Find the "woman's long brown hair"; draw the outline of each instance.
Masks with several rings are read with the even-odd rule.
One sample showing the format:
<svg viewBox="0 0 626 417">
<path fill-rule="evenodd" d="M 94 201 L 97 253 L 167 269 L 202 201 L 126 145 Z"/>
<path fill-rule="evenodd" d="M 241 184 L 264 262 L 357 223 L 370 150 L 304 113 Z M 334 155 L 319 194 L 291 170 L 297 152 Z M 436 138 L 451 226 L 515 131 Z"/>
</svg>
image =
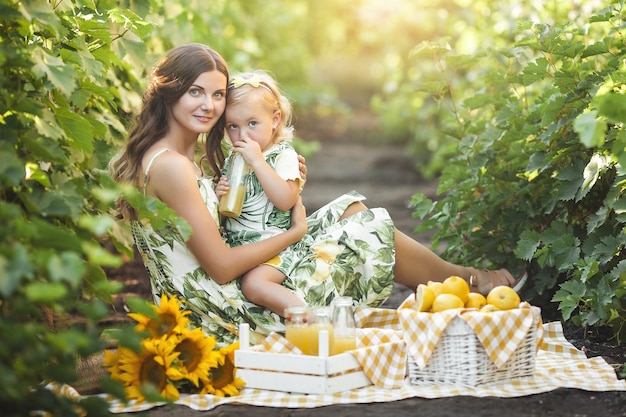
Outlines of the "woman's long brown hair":
<svg viewBox="0 0 626 417">
<path fill-rule="evenodd" d="M 143 96 L 143 107 L 137 116 L 134 125 L 130 131 L 126 145 L 116 157 L 112 159 L 109 166 L 112 177 L 119 183 L 129 183 L 140 188 L 143 174 L 140 170 L 143 158 L 148 149 L 168 132 L 168 114 L 172 105 L 187 91 L 189 87 L 202 73 L 217 70 L 224 74 L 228 80 L 229 76 L 226 62 L 219 54 L 206 45 L 194 43 L 180 46 L 171 50 L 157 62 L 152 71 L 147 88 Z M 205 148 L 206 158 L 214 173 L 219 173 L 224 161 L 224 155 L 221 144 L 224 134 L 225 122 L 223 114 L 212 130 L 207 133 Z M 134 219 L 136 214 L 128 202 L 120 199 L 118 206 L 120 214 L 127 219 Z"/>
</svg>

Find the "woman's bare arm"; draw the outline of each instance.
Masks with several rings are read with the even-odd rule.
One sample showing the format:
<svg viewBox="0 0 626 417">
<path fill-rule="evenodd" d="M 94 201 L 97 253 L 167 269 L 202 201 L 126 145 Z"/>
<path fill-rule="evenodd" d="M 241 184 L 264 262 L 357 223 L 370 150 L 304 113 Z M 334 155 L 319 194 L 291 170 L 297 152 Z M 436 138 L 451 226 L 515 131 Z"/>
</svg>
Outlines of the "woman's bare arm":
<svg viewBox="0 0 626 417">
<path fill-rule="evenodd" d="M 192 234 L 187 244 L 190 250 L 210 277 L 218 283 L 225 284 L 276 255 L 288 246 L 300 240 L 307 231 L 305 210 L 299 198 L 292 215 L 292 227 L 279 235 L 263 241 L 232 248 L 225 245 L 217 225 L 208 211 L 200 193 L 192 164 L 182 155 L 172 152 L 167 152 L 157 159 L 151 169 L 149 193 L 160 199 L 188 222 L 192 230 Z"/>
</svg>

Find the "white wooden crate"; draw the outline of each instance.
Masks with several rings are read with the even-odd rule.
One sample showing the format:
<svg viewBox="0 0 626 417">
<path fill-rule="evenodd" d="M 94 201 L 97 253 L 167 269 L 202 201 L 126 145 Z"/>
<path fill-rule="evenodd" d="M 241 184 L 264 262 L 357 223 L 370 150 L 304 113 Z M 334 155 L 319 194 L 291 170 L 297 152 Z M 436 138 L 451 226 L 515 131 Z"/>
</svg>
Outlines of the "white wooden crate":
<svg viewBox="0 0 626 417">
<path fill-rule="evenodd" d="M 315 394 L 328 394 L 362 387 L 373 384 L 364 373 L 360 363 L 352 354 L 348 352 L 328 357 L 328 332 L 324 331 L 320 332 L 319 341 L 319 356 L 288 354 L 261 352 L 252 350 L 249 341 L 249 324 L 242 324 L 239 329 L 240 335 L 240 348 L 235 353 L 235 366 L 237 370 L 237 377 L 242 379 L 245 383 L 246 388 L 253 388 L 296 393 Z"/>
</svg>

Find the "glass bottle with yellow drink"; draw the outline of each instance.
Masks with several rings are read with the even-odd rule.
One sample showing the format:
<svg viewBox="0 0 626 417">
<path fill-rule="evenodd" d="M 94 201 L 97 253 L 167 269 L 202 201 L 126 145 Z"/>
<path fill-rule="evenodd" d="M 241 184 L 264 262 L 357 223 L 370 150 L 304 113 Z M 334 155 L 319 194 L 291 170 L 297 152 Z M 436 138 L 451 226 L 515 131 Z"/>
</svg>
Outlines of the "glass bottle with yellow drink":
<svg viewBox="0 0 626 417">
<path fill-rule="evenodd" d="M 333 347 L 333 328 L 331 320 L 332 320 L 332 310 L 330 307 L 319 306 L 311 308 L 311 333 L 310 335 L 311 339 L 312 355 L 320 355 L 320 340 L 319 335 L 321 331 L 325 330 L 328 334 L 328 343 L 327 356 L 332 355 Z"/>
<path fill-rule="evenodd" d="M 354 317 L 353 302 L 352 297 L 339 297 L 334 299 L 332 304 L 333 308 L 332 322 L 333 330 L 333 348 L 331 354 L 334 355 L 347 351 L 356 349 L 356 326 Z"/>
<path fill-rule="evenodd" d="M 238 217 L 240 216 L 246 192 L 246 182 L 245 184 L 246 175 L 250 173 L 250 168 L 241 154 L 236 153 L 231 156 L 230 164 L 227 171 L 227 175 L 229 183 L 229 191 L 220 199 L 219 210 L 220 214 L 230 217 Z"/>
</svg>

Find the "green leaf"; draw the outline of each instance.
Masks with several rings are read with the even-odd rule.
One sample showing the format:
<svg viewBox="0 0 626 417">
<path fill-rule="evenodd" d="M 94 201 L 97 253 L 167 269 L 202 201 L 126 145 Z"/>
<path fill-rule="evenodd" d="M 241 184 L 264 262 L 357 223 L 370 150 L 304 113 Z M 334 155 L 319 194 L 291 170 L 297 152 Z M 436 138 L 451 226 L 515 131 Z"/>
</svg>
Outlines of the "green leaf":
<svg viewBox="0 0 626 417">
<path fill-rule="evenodd" d="M 34 303 L 51 304 L 59 301 L 67 295 L 67 287 L 61 283 L 34 282 L 33 283 L 27 284 L 24 289 L 27 297 L 30 301 Z"/>
<path fill-rule="evenodd" d="M 0 149 L 0 185 L 4 186 L 16 187 L 25 177 L 25 167 L 21 163 L 15 152 L 11 150 Z"/>
<path fill-rule="evenodd" d="M 545 58 L 540 58 L 533 62 L 528 64 L 523 70 L 522 74 L 522 78 L 524 85 L 528 86 L 536 82 L 545 78 L 547 74 L 547 70 L 548 62 Z"/>
<path fill-rule="evenodd" d="M 614 236 L 604 236 L 601 243 L 595 246 L 592 256 L 596 258 L 600 264 L 604 265 L 610 262 L 619 252 L 622 247 L 623 249 L 623 244 L 622 240 L 618 237 Z"/>
<path fill-rule="evenodd" d="M 26 165 L 26 173 L 25 180 L 31 180 L 35 181 L 39 183 L 45 187 L 50 187 L 50 181 L 48 176 L 46 172 L 41 169 L 41 165 L 33 162 L 27 162 Z"/>
<path fill-rule="evenodd" d="M 609 52 L 609 47 L 603 39 L 602 41 L 596 42 L 590 45 L 587 45 L 581 55 L 582 58 L 587 58 L 591 56 L 601 55 Z"/>
<path fill-rule="evenodd" d="M 33 116 L 34 123 L 38 133 L 46 137 L 53 139 L 59 139 L 63 137 L 63 130 L 59 126 L 53 112 L 48 109 L 43 109 L 41 116 Z"/>
<path fill-rule="evenodd" d="M 53 86 L 58 89 L 68 98 L 76 87 L 76 74 L 72 66 L 65 63 L 62 59 L 53 56 L 49 54 L 42 48 L 37 47 L 31 54 L 34 64 L 33 71 L 38 77 L 42 77 L 46 76 Z"/>
<path fill-rule="evenodd" d="M 552 250 L 555 257 L 555 264 L 560 271 L 565 271 L 571 268 L 576 262 L 580 255 L 580 240 L 571 234 L 565 234 L 559 239 L 554 241 L 552 245 Z"/>
<path fill-rule="evenodd" d="M 4 297 L 9 298 L 16 290 L 26 278 L 32 278 L 34 275 L 34 267 L 27 250 L 24 246 L 19 245 L 15 245 L 0 252 L 0 294 Z"/>
<path fill-rule="evenodd" d="M 99 244 L 94 243 L 90 242 L 83 242 L 83 249 L 88 258 L 91 263 L 98 265 L 113 267 L 118 267 L 122 264 L 122 260 L 120 257 L 113 254 Z"/>
<path fill-rule="evenodd" d="M 543 113 L 541 121 L 542 125 L 546 126 L 548 125 L 558 118 L 560 114 L 563 110 L 563 106 L 565 102 L 566 97 L 562 95 L 552 95 L 547 101 L 543 109 Z"/>
<path fill-rule="evenodd" d="M 19 194 L 23 202 L 27 205 L 28 209 L 34 213 L 38 213 L 44 216 L 58 216 L 62 217 L 67 216 L 71 217 L 77 213 L 73 210 L 74 206 L 71 205 L 72 201 L 69 195 L 61 191 L 53 190 L 49 189 L 45 190 L 37 188 L 28 193 L 20 192 Z"/>
<path fill-rule="evenodd" d="M 36 218 L 34 217 L 28 221 L 36 232 L 31 236 L 29 236 L 33 244 L 39 247 L 56 249 L 59 250 L 68 250 L 76 252 L 81 252 L 81 240 L 73 233 L 71 229 L 63 227 L 62 225 L 57 225 L 42 219 Z"/>
<path fill-rule="evenodd" d="M 596 111 L 588 111 L 578 116 L 574 122 L 573 128 L 578 134 L 580 138 L 580 142 L 589 148 L 602 146 L 605 137 L 604 133 L 606 130 L 607 125 L 606 121 L 599 118 Z"/>
<path fill-rule="evenodd" d="M 423 194 L 419 193 L 413 195 L 409 203 L 409 207 L 414 209 L 413 213 L 413 217 L 417 217 L 422 219 L 431 212 L 433 206 L 433 202 L 427 197 Z"/>
<path fill-rule="evenodd" d="M 599 117 L 603 116 L 614 122 L 622 123 L 626 122 L 626 95 L 613 92 L 597 96 L 596 96 L 595 100 L 597 103 Z"/>
<path fill-rule="evenodd" d="M 108 16 L 111 21 L 118 23 L 123 26 L 132 30 L 139 38 L 143 38 L 151 34 L 154 26 L 149 22 L 139 17 L 131 10 L 127 8 L 114 8 L 109 10 Z"/>
<path fill-rule="evenodd" d="M 91 232 L 97 236 L 102 236 L 110 230 L 115 225 L 116 221 L 115 219 L 109 216 L 103 215 L 94 216 L 90 215 L 81 215 L 78 220 L 78 224 L 83 228 Z"/>
<path fill-rule="evenodd" d="M 586 288 L 584 284 L 579 281 L 573 280 L 564 282 L 561 286 L 559 290 L 557 290 L 551 301 L 559 303 L 559 309 L 562 311 L 563 319 L 568 320 L 573 312 L 578 308 L 581 299 L 586 293 Z"/>
<path fill-rule="evenodd" d="M 528 261 L 532 260 L 541 242 L 539 233 L 530 230 L 526 230 L 521 234 L 516 247 L 514 251 L 515 255 L 521 259 Z"/>
<path fill-rule="evenodd" d="M 50 2 L 41 0 L 20 1 L 20 6 L 22 7 L 22 11 L 27 18 L 49 27 L 55 30 L 55 32 L 59 32 L 63 30 L 61 22 L 58 16 L 52 8 Z"/>
<path fill-rule="evenodd" d="M 124 50 L 125 54 L 125 58 L 136 68 L 141 68 L 144 64 L 148 58 L 146 55 L 146 47 L 144 42 L 126 38 L 119 39 L 119 47 Z"/>
<path fill-rule="evenodd" d="M 80 285 L 82 277 L 86 270 L 85 261 L 74 252 L 68 252 L 66 251 L 59 254 L 60 255 L 54 254 L 47 260 L 47 267 L 49 275 L 52 281 L 57 282 L 67 282 L 72 288 L 76 288 Z"/>
<path fill-rule="evenodd" d="M 559 180 L 558 187 L 556 187 L 557 194 L 557 198 L 563 201 L 573 200 L 581 187 L 584 179 L 582 173 L 583 168 L 580 163 L 575 163 L 564 168 L 558 173 L 556 178 Z"/>
<path fill-rule="evenodd" d="M 63 129 L 73 148 L 86 153 L 90 153 L 93 152 L 93 137 L 94 133 L 93 128 L 89 122 L 84 118 L 69 110 L 68 108 L 59 107 L 54 110 L 59 124 Z"/>
</svg>

